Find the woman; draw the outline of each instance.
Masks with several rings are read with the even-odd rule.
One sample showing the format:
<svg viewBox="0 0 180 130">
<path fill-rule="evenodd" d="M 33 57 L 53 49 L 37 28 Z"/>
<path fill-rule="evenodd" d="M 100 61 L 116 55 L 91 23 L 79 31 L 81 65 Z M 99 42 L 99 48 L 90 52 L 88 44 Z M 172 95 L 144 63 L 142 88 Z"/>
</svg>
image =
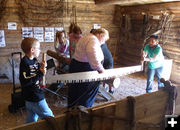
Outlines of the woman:
<svg viewBox="0 0 180 130">
<path fill-rule="evenodd" d="M 81 72 L 97 70 L 99 73 L 103 73 L 104 71 L 104 69 L 102 63 L 104 59 L 104 56 L 101 47 L 101 45 L 105 43 L 105 41 L 109 39 L 109 34 L 107 30 L 102 28 L 100 28 L 91 33 L 86 36 L 82 37 L 79 41 L 76 46 L 74 57 L 71 61 L 70 66 L 69 72 L 72 73 L 77 72 Z M 77 105 L 81 105 L 86 107 L 90 107 L 92 106 L 97 94 L 99 87 L 100 82 L 86 82 L 84 83 L 78 83 L 72 84 L 69 86 L 68 95 L 69 95 L 68 102 L 68 107 L 71 107 Z"/>
<path fill-rule="evenodd" d="M 106 43 L 105 43 L 101 45 L 101 47 L 104 57 L 103 67 L 106 69 L 112 69 L 113 67 L 113 58 L 111 53 L 108 48 Z M 109 80 L 107 80 L 103 82 L 103 84 L 104 88 L 106 83 L 107 83 L 109 87 L 109 91 L 112 95 L 114 93 L 113 86 L 113 80 L 111 79 Z M 91 32 L 95 31 L 95 29 L 91 29 L 90 33 L 93 33 Z"/>
</svg>

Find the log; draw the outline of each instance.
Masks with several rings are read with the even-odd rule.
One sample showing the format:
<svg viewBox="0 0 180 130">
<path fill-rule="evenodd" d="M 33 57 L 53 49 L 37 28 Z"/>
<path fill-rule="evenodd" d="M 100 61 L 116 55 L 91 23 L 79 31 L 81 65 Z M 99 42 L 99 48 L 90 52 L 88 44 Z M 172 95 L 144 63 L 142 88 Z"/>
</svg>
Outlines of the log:
<svg viewBox="0 0 180 130">
<path fill-rule="evenodd" d="M 161 3 L 168 2 L 172 2 L 175 0 L 162 0 L 164 1 L 160 0 L 137 0 L 139 1 L 133 0 L 95 0 L 95 4 L 102 5 L 108 5 L 117 4 L 122 6 L 126 6 L 139 5 L 144 4 L 142 5 L 146 4 L 150 4 Z"/>
<path fill-rule="evenodd" d="M 71 60 L 70 58 L 66 58 L 54 51 L 48 50 L 47 51 L 47 55 L 48 55 L 56 59 L 61 63 L 70 64 Z"/>
</svg>

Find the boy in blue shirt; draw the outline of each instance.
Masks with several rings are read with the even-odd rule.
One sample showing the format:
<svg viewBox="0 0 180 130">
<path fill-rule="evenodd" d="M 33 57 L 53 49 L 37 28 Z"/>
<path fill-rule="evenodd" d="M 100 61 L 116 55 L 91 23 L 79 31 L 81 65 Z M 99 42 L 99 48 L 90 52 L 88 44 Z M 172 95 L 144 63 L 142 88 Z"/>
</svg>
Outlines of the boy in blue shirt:
<svg viewBox="0 0 180 130">
<path fill-rule="evenodd" d="M 164 57 L 163 55 L 161 46 L 157 43 L 159 43 L 158 36 L 156 35 L 151 35 L 149 39 L 149 40 L 148 44 L 144 47 L 144 50 L 141 56 L 141 60 L 143 61 L 147 61 L 148 63 L 147 79 L 147 83 L 146 92 L 148 93 L 152 92 L 152 86 L 154 78 L 155 74 L 156 75 L 158 84 L 158 89 L 159 89 L 164 86 L 163 83 L 160 82 L 160 80 L 162 76 L 163 67 Z"/>
<path fill-rule="evenodd" d="M 41 119 L 47 116 L 51 116 L 54 117 L 54 116 L 46 101 L 41 87 L 40 86 L 40 81 L 45 74 L 46 74 L 46 69 L 45 64 L 43 61 L 40 66 L 40 64 L 37 60 L 36 58 L 39 56 L 40 52 L 40 44 L 38 40 L 34 38 L 30 38 L 30 37 L 24 39 L 21 44 L 21 48 L 25 54 L 25 56 L 21 59 L 20 68 L 20 75 L 19 77 L 22 88 L 22 92 L 25 102 L 27 113 L 26 123 L 35 122 L 39 119 L 37 118 L 40 117 Z"/>
</svg>

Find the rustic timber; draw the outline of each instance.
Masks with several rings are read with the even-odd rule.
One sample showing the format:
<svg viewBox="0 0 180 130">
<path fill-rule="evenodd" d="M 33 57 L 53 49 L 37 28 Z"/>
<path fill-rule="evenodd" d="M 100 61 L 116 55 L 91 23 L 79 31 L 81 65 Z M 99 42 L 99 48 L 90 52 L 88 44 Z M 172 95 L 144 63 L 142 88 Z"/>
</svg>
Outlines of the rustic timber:
<svg viewBox="0 0 180 130">
<path fill-rule="evenodd" d="M 162 89 L 162 90 L 157 91 L 152 93 L 142 95 L 135 97 L 129 97 L 124 99 L 101 105 L 90 108 L 78 108 L 61 115 L 55 117 L 56 124 L 59 129 L 63 130 L 69 128 L 67 129 L 72 129 L 79 128 L 83 130 L 87 129 L 100 130 L 106 130 L 110 129 L 115 130 L 119 129 L 124 130 L 129 129 L 133 130 L 134 129 L 142 130 L 147 129 L 157 130 L 161 130 L 163 126 L 162 125 L 164 120 L 164 116 L 166 112 L 166 107 L 168 99 L 168 93 Z M 32 130 L 34 129 L 39 130 L 47 130 L 49 129 L 48 124 L 47 122 L 43 120 L 35 123 L 26 124 L 11 129 L 14 130 L 27 130 L 25 129 Z M 153 103 L 153 108 L 152 106 Z"/>
<path fill-rule="evenodd" d="M 93 24 L 101 24 L 101 26 L 107 29 L 110 33 L 110 39 L 108 42 L 108 46 L 114 57 L 114 48 L 117 42 L 117 35 L 119 31 L 118 26 L 113 23 L 114 6 L 110 6 L 105 10 L 104 11 L 105 6 L 98 7 L 100 6 L 96 6 L 94 0 L 80 0 L 82 1 L 76 0 L 53 0 L 50 2 L 50 6 L 51 5 L 55 4 L 60 1 L 64 1 L 64 8 L 63 6 L 64 11 L 63 15 L 59 15 L 49 18 L 51 19 L 44 22 L 41 22 L 37 23 L 38 19 L 34 21 L 30 19 L 26 19 L 27 24 L 23 23 L 21 19 L 21 15 L 19 15 L 20 9 L 19 10 L 18 0 L 6 0 L 7 2 L 3 6 L 3 12 L 2 12 L 0 29 L 3 29 L 5 32 L 6 47 L 0 47 L 0 57 L 3 56 L 7 56 L 11 53 L 13 52 L 20 51 L 20 44 L 22 40 L 21 28 L 24 27 L 30 27 L 27 25 L 31 25 L 31 27 L 64 27 L 64 28 L 67 34 L 68 32 L 68 28 L 70 24 L 74 20 L 73 16 L 74 12 L 73 8 L 75 7 L 76 9 L 76 21 L 77 23 L 80 27 L 82 29 L 83 35 L 86 35 L 93 28 Z M 46 9 L 43 13 L 42 9 L 47 7 L 46 6 L 43 2 L 42 4 L 43 0 L 33 1 L 34 0 L 27 1 L 28 0 L 23 0 L 22 2 L 26 1 L 32 3 L 39 6 L 41 7 L 41 12 L 39 17 L 39 21 L 44 20 L 42 19 L 47 19 L 47 11 Z M 55 44 L 51 43 L 47 43 L 43 42 L 41 44 L 41 48 L 44 52 L 51 48 L 52 48 L 53 51 L 54 45 Z M 17 24 L 17 30 L 8 30 L 7 26 L 8 22 L 16 22 Z M 38 12 L 37 8 L 32 6 L 33 5 L 29 5 L 28 9 L 29 11 L 29 8 L 33 7 L 32 11 Z M 27 16 L 30 14 L 26 14 Z M 36 14 L 34 17 L 37 16 Z M 55 11 L 53 14 L 54 15 Z M 53 22 L 56 21 L 55 23 Z"/>
<path fill-rule="evenodd" d="M 83 35 L 88 33 L 91 29 L 94 23 L 101 24 L 102 27 L 107 28 L 110 33 L 110 40 L 108 40 L 108 47 L 112 53 L 115 63 L 120 63 L 124 65 L 133 65 L 138 63 L 140 50 L 141 50 L 143 41 L 142 32 L 144 26 L 143 23 L 143 14 L 149 14 L 149 22 L 156 26 L 158 20 L 153 20 L 153 16 L 160 16 L 165 12 L 169 12 L 175 16 L 172 22 L 170 33 L 165 33 L 168 40 L 168 43 L 164 45 L 164 52 L 168 57 L 174 61 L 173 66 L 171 80 L 178 83 L 179 82 L 180 72 L 177 65 L 180 63 L 179 56 L 179 28 L 180 2 L 171 2 L 160 4 L 139 5 L 131 7 L 132 6 L 123 7 L 117 6 L 111 5 L 113 6 L 101 5 L 95 4 L 95 0 L 69 0 L 65 2 L 63 17 L 58 16 L 51 18 L 54 20 L 59 22 L 50 26 L 57 27 L 61 26 L 65 28 L 66 33 L 70 24 L 74 19 L 74 12 L 73 8 L 76 8 L 76 21 L 83 31 Z M 3 9 L 1 20 L 1 24 L 0 29 L 4 29 L 5 33 L 6 47 L 0 47 L 0 57 L 8 57 L 12 52 L 21 51 L 20 46 L 22 39 L 21 28 L 29 26 L 22 22 L 18 14 L 19 10 L 16 0 L 8 0 Z M 41 47 L 42 51 L 54 50 L 54 43 L 48 43 L 42 42 Z M 17 23 L 17 30 L 7 30 L 7 23 L 12 21 Z M 121 26 L 123 15 L 128 16 L 126 23 L 128 23 L 128 28 L 118 28 Z M 32 27 L 36 27 L 37 25 L 37 21 L 27 20 Z M 47 26 L 47 22 L 40 22 L 41 25 L 37 26 L 45 27 Z M 39 19 L 46 17 L 47 11 L 45 13 L 41 12 L 41 16 Z M 96 2 L 106 3 L 108 0 L 97 0 Z M 118 0 L 111 0 L 112 3 Z M 128 1 L 129 2 L 136 2 L 134 0 Z M 142 2 L 141 0 L 137 2 Z M 39 1 L 42 2 L 42 0 Z"/>
<path fill-rule="evenodd" d="M 71 59 L 69 58 L 67 58 L 61 55 L 56 52 L 51 50 L 47 50 L 47 55 L 48 55 L 54 58 L 60 62 L 58 63 L 68 64 L 69 66 Z"/>
<path fill-rule="evenodd" d="M 110 6 L 105 10 L 103 9 L 107 6 L 102 6 L 100 7 L 95 4 L 94 0 L 50 0 L 52 1 L 46 0 L 20 0 L 22 1 L 16 0 L 1 0 L 2 2 L 0 6 L 0 15 L 1 13 L 0 19 L 1 21 L 0 30 L 4 30 L 6 46 L 4 47 L 0 47 L 0 59 L 2 58 L 9 57 L 12 52 L 17 52 L 21 51 L 20 45 L 22 40 L 22 27 L 63 27 L 65 30 L 68 38 L 68 29 L 71 23 L 76 21 L 76 22 L 80 27 L 82 31 L 83 35 L 88 34 L 93 27 L 94 24 L 100 24 L 104 28 L 108 30 L 110 34 L 110 39 L 107 41 L 109 50 L 112 52 L 114 58 L 116 57 L 115 53 L 115 49 L 117 41 L 117 35 L 119 32 L 118 26 L 113 23 L 114 14 L 114 10 L 115 10 L 114 6 Z M 54 42 L 41 42 L 41 51 L 45 53 L 48 49 L 54 51 Z M 8 30 L 8 22 L 17 22 L 17 30 Z M 59 2 L 64 2 L 63 8 L 63 13 L 64 14 L 60 15 L 62 12 L 56 11 L 56 7 L 59 7 Z M 41 53 L 38 60 L 41 61 Z M 3 72 L 0 72 L 0 76 L 3 75 Z M 8 74 L 4 74 L 8 77 L 11 76 Z M 4 65 L 0 62 L 0 67 Z M 21 5 L 24 5 L 24 7 L 20 8 Z M 49 5 L 45 3 L 49 1 Z M 28 10 L 24 10 L 24 16 L 23 11 L 24 8 Z M 36 14 L 31 17 L 34 12 Z M 25 22 L 23 22 L 23 18 L 25 18 Z M 47 56 L 47 60 L 51 57 Z M 48 13 L 54 11 L 52 14 Z M 32 3 L 29 5 L 26 3 Z M 44 20 L 49 19 L 50 20 Z"/>
<path fill-rule="evenodd" d="M 97 4 L 106 5 L 110 5 L 114 4 L 122 6 L 130 6 L 135 5 L 150 4 L 159 3 L 170 2 L 174 2 L 179 0 L 95 0 L 96 5 Z"/>
<path fill-rule="evenodd" d="M 150 33 L 148 34 L 154 33 L 153 30 L 157 32 L 158 28 L 158 24 L 161 22 L 160 21 L 163 16 L 163 14 L 168 13 L 169 15 L 173 15 L 173 17 L 170 30 L 169 31 L 168 23 L 167 25 L 163 27 L 163 36 L 164 37 L 159 40 L 165 40 L 165 44 L 161 41 L 160 42 L 163 49 L 163 52 L 166 58 L 173 59 L 173 64 L 172 71 L 170 79 L 172 81 L 179 84 L 180 82 L 180 71 L 179 67 L 180 61 L 179 30 L 179 23 L 176 21 L 179 21 L 180 13 L 179 14 L 180 8 L 180 2 L 171 2 L 169 3 L 162 3 L 146 5 L 128 6 L 126 7 L 116 6 L 115 15 L 115 23 L 121 25 L 120 30 L 120 32 L 119 41 L 117 45 L 118 49 L 116 54 L 118 55 L 117 62 L 123 65 L 134 65 L 138 60 L 138 52 L 140 55 L 140 51 L 143 47 L 144 42 L 145 38 L 142 34 L 144 34 L 145 29 L 143 28 L 146 26 L 148 31 L 148 26 L 150 31 L 151 29 L 152 31 L 147 33 Z M 143 24 L 143 19 L 145 15 L 148 15 L 147 23 Z M 122 24 L 123 19 L 125 19 L 125 25 L 122 26 L 121 22 Z"/>
</svg>

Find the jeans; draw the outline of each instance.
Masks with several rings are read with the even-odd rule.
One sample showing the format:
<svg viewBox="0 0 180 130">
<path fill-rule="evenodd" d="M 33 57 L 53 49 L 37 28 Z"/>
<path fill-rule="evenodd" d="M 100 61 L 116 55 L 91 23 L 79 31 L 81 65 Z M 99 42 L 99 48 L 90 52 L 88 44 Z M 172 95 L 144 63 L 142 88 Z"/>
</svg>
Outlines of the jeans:
<svg viewBox="0 0 180 130">
<path fill-rule="evenodd" d="M 163 69 L 163 67 L 161 67 L 154 69 L 149 69 L 148 67 L 147 76 L 147 83 L 146 92 L 148 93 L 152 92 L 152 86 L 154 78 L 155 74 L 156 75 L 158 84 L 158 89 L 159 89 L 164 86 L 164 84 L 160 82 L 161 77 Z"/>
<path fill-rule="evenodd" d="M 38 102 L 31 102 L 27 101 L 25 102 L 27 113 L 27 115 L 26 122 L 24 123 L 37 122 L 39 116 L 41 119 L 42 119 L 47 116 L 51 116 L 54 117 L 54 116 L 50 108 L 49 108 L 47 103 L 45 99 L 42 100 Z"/>
</svg>

